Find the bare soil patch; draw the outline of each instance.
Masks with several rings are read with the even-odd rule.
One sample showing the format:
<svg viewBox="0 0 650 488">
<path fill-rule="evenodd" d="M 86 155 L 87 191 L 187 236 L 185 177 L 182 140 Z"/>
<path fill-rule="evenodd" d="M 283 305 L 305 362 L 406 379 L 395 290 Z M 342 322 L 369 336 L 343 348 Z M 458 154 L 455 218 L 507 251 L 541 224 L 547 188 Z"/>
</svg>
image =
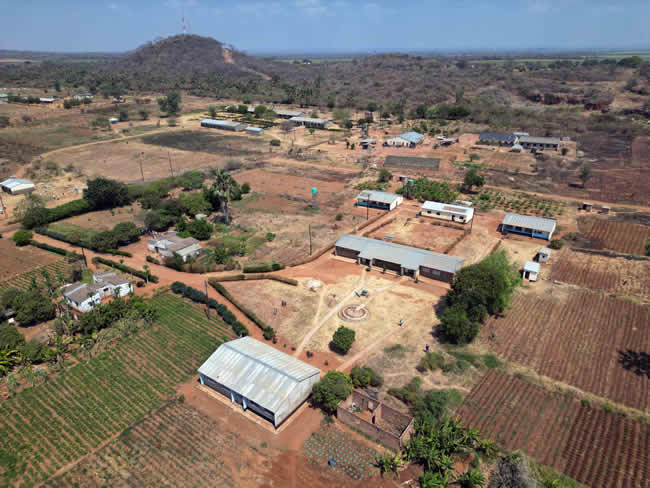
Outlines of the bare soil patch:
<svg viewBox="0 0 650 488">
<path fill-rule="evenodd" d="M 444 252 L 458 239 L 463 235 L 463 230 L 443 226 L 440 221 L 423 217 L 418 217 L 402 211 L 393 222 L 371 233 L 370 237 L 387 240 L 396 243 L 426 249 L 437 252 Z"/>
<path fill-rule="evenodd" d="M 5 237 L 0 240 L 0 256 L 3 256 L 0 260 L 0 281 L 4 281 L 14 276 L 16 276 L 34 269 L 60 260 L 60 256 L 53 254 L 32 246 L 25 246 L 19 247 L 10 239 Z"/>
<path fill-rule="evenodd" d="M 643 255 L 645 251 L 645 246 L 650 236 L 650 227 L 636 224 L 617 222 L 601 219 L 588 219 L 584 222 L 586 238 L 592 241 L 592 246 L 596 248 L 601 248 L 613 250 L 623 253 Z"/>
<path fill-rule="evenodd" d="M 96 211 L 62 220 L 60 223 L 73 225 L 96 231 L 109 230 L 113 228 L 116 224 L 123 222 L 132 222 L 138 226 L 144 225 L 144 214 L 138 204 L 134 204 L 129 206 L 119 207 L 112 210 Z"/>
</svg>

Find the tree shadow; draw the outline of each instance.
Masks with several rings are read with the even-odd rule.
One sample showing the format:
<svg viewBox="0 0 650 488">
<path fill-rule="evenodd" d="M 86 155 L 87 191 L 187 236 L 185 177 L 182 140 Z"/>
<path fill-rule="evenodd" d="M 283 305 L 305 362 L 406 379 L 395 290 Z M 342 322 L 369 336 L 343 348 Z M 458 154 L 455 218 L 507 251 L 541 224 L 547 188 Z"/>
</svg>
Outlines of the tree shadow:
<svg viewBox="0 0 650 488">
<path fill-rule="evenodd" d="M 647 376 L 650 380 L 650 354 L 639 350 L 639 352 L 628 349 L 624 351 L 619 350 L 619 362 L 626 370 L 630 371 L 639 376 Z"/>
</svg>

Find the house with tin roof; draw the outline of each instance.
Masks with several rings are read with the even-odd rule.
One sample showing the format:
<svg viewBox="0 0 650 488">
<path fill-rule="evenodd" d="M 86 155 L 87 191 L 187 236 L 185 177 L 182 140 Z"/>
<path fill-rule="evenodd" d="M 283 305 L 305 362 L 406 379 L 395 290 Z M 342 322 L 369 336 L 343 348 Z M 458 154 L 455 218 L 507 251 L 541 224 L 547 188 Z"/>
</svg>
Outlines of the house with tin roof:
<svg viewBox="0 0 650 488">
<path fill-rule="evenodd" d="M 201 254 L 202 250 L 198 240 L 190 237 L 185 238 L 179 237 L 175 231 L 171 231 L 166 233 L 156 235 L 154 238 L 148 241 L 148 248 L 150 252 L 155 252 L 164 257 L 171 257 L 177 254 L 186 262 L 189 258 L 193 258 L 197 257 Z"/>
<path fill-rule="evenodd" d="M 30 181 L 25 179 L 17 178 L 10 178 L 1 182 L 0 181 L 0 186 L 2 190 L 13 195 L 28 193 L 35 189 L 35 185 Z"/>
<path fill-rule="evenodd" d="M 557 225 L 556 220 L 552 219 L 523 215 L 513 213 L 509 213 L 505 215 L 501 225 L 501 232 L 510 232 L 545 239 L 550 241 Z"/>
<path fill-rule="evenodd" d="M 222 120 L 209 119 L 205 119 L 201 121 L 201 126 L 207 128 L 213 128 L 223 130 L 227 130 L 239 132 L 240 131 L 244 131 L 247 127 L 247 125 L 242 123 L 232 121 Z"/>
<path fill-rule="evenodd" d="M 359 206 L 374 208 L 391 211 L 403 203 L 403 196 L 387 192 L 371 190 L 363 190 L 357 197 L 357 201 L 356 205 Z"/>
<path fill-rule="evenodd" d="M 420 216 L 461 223 L 464 224 L 470 222 L 474 215 L 474 209 L 470 207 L 430 201 L 425 201 L 421 208 Z"/>
<path fill-rule="evenodd" d="M 287 418 L 301 406 L 311 393 L 312 388 L 320 379 L 321 370 L 312 366 L 249 336 L 221 344 L 198 369 L 201 384 L 222 395 L 231 402 L 240 406 L 244 411 L 249 410 L 272 423 L 275 428 L 279 427 Z"/>
<path fill-rule="evenodd" d="M 405 147 L 415 147 L 420 144 L 424 141 L 424 135 L 418 133 L 413 131 L 409 131 L 411 132 L 404 133 L 397 136 L 391 137 L 384 142 L 384 146 Z"/>
</svg>

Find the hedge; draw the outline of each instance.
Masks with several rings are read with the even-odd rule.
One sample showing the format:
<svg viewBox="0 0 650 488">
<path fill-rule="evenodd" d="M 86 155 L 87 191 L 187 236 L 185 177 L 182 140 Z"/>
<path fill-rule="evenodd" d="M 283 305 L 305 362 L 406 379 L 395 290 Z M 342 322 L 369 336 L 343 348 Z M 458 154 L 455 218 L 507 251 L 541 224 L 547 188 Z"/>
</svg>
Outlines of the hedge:
<svg viewBox="0 0 650 488">
<path fill-rule="evenodd" d="M 140 278 L 144 280 L 147 280 L 153 283 L 158 283 L 159 279 L 157 276 L 149 274 L 147 272 L 138 270 L 129 266 L 110 260 L 99 257 L 94 257 L 92 261 L 96 264 L 102 264 L 124 272 Z"/>
<path fill-rule="evenodd" d="M 208 280 L 208 282 L 216 291 L 227 299 L 237 307 L 241 312 L 263 331 L 265 339 L 270 340 L 275 337 L 275 333 L 274 329 L 266 324 L 251 311 L 240 303 L 219 283 L 213 279 Z"/>
<path fill-rule="evenodd" d="M 289 285 L 296 286 L 298 285 L 298 281 L 295 279 L 282 276 L 266 274 L 251 274 L 247 275 L 241 274 L 236 274 L 238 275 L 233 275 L 216 278 L 212 278 L 217 282 L 240 281 L 265 280 L 265 279 L 272 280 L 284 283 Z"/>
<path fill-rule="evenodd" d="M 246 266 L 243 269 L 243 273 L 262 273 L 280 270 L 284 268 L 283 264 L 275 263 L 263 263 L 265 264 Z"/>
<path fill-rule="evenodd" d="M 171 286 L 171 291 L 195 302 L 205 304 L 210 308 L 215 309 L 218 315 L 222 318 L 224 322 L 228 324 L 238 336 L 246 336 L 250 334 L 246 326 L 237 320 L 235 315 L 224 305 L 209 297 L 204 293 L 194 288 L 188 286 L 181 282 L 175 281 Z"/>
<path fill-rule="evenodd" d="M 50 209 L 48 209 L 48 221 L 53 222 L 74 216 L 75 216 L 90 212 L 92 209 L 88 201 L 83 198 L 74 200 Z"/>
<path fill-rule="evenodd" d="M 72 239 L 61 233 L 52 230 L 47 227 L 40 227 L 33 230 L 38 234 L 46 236 L 69 244 L 87 248 L 98 252 L 102 252 L 108 254 L 128 257 L 132 257 L 131 253 L 114 249 L 99 250 L 92 247 L 89 242 L 86 242 L 81 239 Z"/>
<path fill-rule="evenodd" d="M 64 256 L 76 257 L 81 259 L 83 256 L 77 252 L 65 250 L 65 249 L 49 245 L 50 244 L 42 243 L 37 241 L 31 240 L 30 245 L 37 247 L 50 252 Z"/>
</svg>

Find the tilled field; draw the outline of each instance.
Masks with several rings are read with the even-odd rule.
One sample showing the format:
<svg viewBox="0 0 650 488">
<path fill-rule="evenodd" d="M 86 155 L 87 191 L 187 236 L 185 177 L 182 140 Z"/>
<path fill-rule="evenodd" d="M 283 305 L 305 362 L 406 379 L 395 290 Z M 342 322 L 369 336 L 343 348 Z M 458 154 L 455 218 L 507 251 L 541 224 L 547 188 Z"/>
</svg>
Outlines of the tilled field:
<svg viewBox="0 0 650 488">
<path fill-rule="evenodd" d="M 152 299 L 160 313 L 158 321 L 147 329 L 128 338 L 110 350 L 82 363 L 68 369 L 51 381 L 23 391 L 0 404 L 0 486 L 32 486 L 46 480 L 61 468 L 75 462 L 145 415 L 175 393 L 175 386 L 189 378 L 200 364 L 222 342 L 233 338 L 232 330 L 224 323 L 207 319 L 196 306 L 170 295 L 162 295 Z M 145 486 L 140 483 L 135 482 L 135 486 Z"/>
<path fill-rule="evenodd" d="M 599 219 L 594 221 L 592 226 L 586 236 L 590 241 L 595 242 L 604 248 L 623 253 L 632 254 L 643 255 L 645 251 L 645 247 L 650 235 L 650 227 L 636 224 L 608 221 Z"/>
<path fill-rule="evenodd" d="M 489 320 L 480 335 L 481 339 L 505 359 L 533 368 L 536 372 L 622 404 L 642 410 L 648 409 L 650 399 L 648 393 L 650 381 L 644 359 L 647 355 L 650 342 L 650 309 L 646 306 L 585 291 L 571 291 L 564 297 L 546 298 L 521 294 L 517 295 L 505 318 L 494 318 Z"/>
<path fill-rule="evenodd" d="M 595 488 L 644 488 L 650 474 L 646 456 L 650 446 L 650 426 L 604 410 L 588 406 L 567 395 L 549 391 L 525 381 L 504 373 L 491 371 L 472 390 L 457 413 L 463 421 L 509 450 L 520 449 L 542 464 L 548 465 L 586 485 Z"/>
<path fill-rule="evenodd" d="M 604 256 L 582 252 L 574 252 L 567 249 L 563 249 L 551 259 L 551 280 L 574 284 L 584 287 L 607 292 L 644 297 L 650 296 L 650 261 L 644 261 Z"/>
<path fill-rule="evenodd" d="M 45 279 L 44 273 L 48 274 L 52 282 L 61 282 L 61 274 L 65 275 L 68 271 L 69 265 L 64 259 L 60 258 L 48 264 L 31 270 L 0 282 L 0 293 L 11 288 L 16 288 L 22 290 L 26 290 L 31 286 L 33 281 L 39 286 L 43 286 Z"/>
<path fill-rule="evenodd" d="M 35 268 L 53 263 L 61 259 L 60 256 L 47 252 L 33 246 L 29 246 L 17 247 L 11 239 L 7 238 L 0 238 L 0 281 L 4 281 L 12 277 L 22 274 Z"/>
</svg>

